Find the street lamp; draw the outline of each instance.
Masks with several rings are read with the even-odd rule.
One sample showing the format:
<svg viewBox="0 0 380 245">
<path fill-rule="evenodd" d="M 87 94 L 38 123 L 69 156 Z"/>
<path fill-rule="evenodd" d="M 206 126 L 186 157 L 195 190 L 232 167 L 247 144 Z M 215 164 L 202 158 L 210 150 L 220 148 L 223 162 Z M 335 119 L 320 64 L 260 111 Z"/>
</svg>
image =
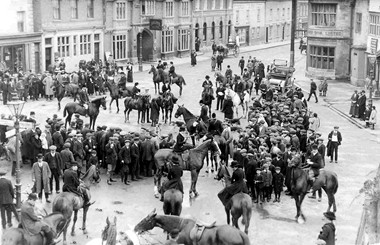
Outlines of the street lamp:
<svg viewBox="0 0 380 245">
<path fill-rule="evenodd" d="M 19 101 L 11 101 L 7 103 L 7 105 L 12 114 L 16 119 L 14 125 L 16 137 L 16 151 L 15 149 L 16 155 L 16 185 L 15 183 L 16 189 L 16 207 L 19 209 L 21 206 L 21 190 L 20 169 L 20 161 L 19 157 L 20 145 L 20 138 L 19 131 L 20 127 L 19 122 L 19 118 L 21 114 L 25 101 L 21 101 L 17 100 Z"/>
<path fill-rule="evenodd" d="M 375 70 L 376 66 L 375 68 L 376 56 L 374 55 L 368 55 L 368 60 L 371 65 L 371 78 L 370 76 L 371 81 L 369 85 L 368 84 L 369 94 L 369 98 L 372 99 L 373 87 L 373 81 L 375 78 Z"/>
</svg>

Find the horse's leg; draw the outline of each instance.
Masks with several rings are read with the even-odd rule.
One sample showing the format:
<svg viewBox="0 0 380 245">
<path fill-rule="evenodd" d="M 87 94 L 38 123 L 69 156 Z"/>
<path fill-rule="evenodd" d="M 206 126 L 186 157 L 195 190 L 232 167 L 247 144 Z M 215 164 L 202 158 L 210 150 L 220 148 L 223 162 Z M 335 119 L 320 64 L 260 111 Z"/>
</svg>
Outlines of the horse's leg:
<svg viewBox="0 0 380 245">
<path fill-rule="evenodd" d="M 138 118 L 137 122 L 139 125 L 140 121 L 140 110 L 136 110 L 138 111 Z"/>
<path fill-rule="evenodd" d="M 182 84 L 179 85 L 180 90 L 179 93 L 181 97 L 182 95 L 182 91 L 183 87 L 182 89 Z"/>
<path fill-rule="evenodd" d="M 125 124 L 127 122 L 127 118 L 126 115 L 127 109 L 125 109 L 124 112 L 125 120 Z"/>
<path fill-rule="evenodd" d="M 88 233 L 86 227 L 86 223 L 88 208 L 90 207 L 86 206 L 88 207 L 84 207 L 83 210 L 83 219 L 82 228 L 83 234 L 87 234 Z"/>
<path fill-rule="evenodd" d="M 299 221 L 298 222 L 302 224 L 304 223 L 306 219 L 302 211 L 302 203 L 306 194 L 307 193 L 302 193 L 300 196 L 300 200 L 298 201 L 300 201 L 299 205 L 300 213 L 300 217 L 303 219 Z"/>
<path fill-rule="evenodd" d="M 132 109 L 128 109 L 127 116 L 127 120 L 129 123 L 129 115 Z"/>
<path fill-rule="evenodd" d="M 296 216 L 295 217 L 295 218 L 297 222 L 300 215 L 300 206 L 299 195 L 294 193 L 293 196 L 293 197 L 295 201 L 297 212 Z"/>
<path fill-rule="evenodd" d="M 225 209 L 227 220 L 227 224 L 230 225 L 230 211 L 226 206 Z"/>
<path fill-rule="evenodd" d="M 196 189 L 196 186 L 198 178 L 200 172 L 200 168 L 199 170 L 196 170 L 195 174 L 196 172 L 194 183 L 193 190 L 196 198 L 197 197 L 199 196 L 199 194 Z"/>
<path fill-rule="evenodd" d="M 77 219 L 78 210 L 75 210 L 74 213 L 73 223 L 71 232 L 71 236 L 75 236 L 75 226 Z"/>
<path fill-rule="evenodd" d="M 114 100 L 115 99 L 111 97 L 111 100 L 109 106 L 109 111 L 111 111 L 111 107 L 112 103 Z"/>
<path fill-rule="evenodd" d="M 170 112 L 169 123 L 171 123 L 172 115 L 172 110 L 170 110 Z"/>
<path fill-rule="evenodd" d="M 328 207 L 327 211 L 328 213 L 333 205 L 333 212 L 337 212 L 336 211 L 335 199 L 334 194 L 329 191 L 325 189 L 326 195 L 327 193 L 328 201 Z"/>
<path fill-rule="evenodd" d="M 117 112 L 118 114 L 119 112 L 119 107 L 118 98 L 116 98 Z"/>
<path fill-rule="evenodd" d="M 164 108 L 161 108 L 162 112 L 162 121 L 164 121 L 164 118 L 165 112 Z"/>
<path fill-rule="evenodd" d="M 165 119 L 164 123 L 166 124 L 167 123 L 168 115 L 168 110 L 169 109 L 165 108 Z"/>
</svg>

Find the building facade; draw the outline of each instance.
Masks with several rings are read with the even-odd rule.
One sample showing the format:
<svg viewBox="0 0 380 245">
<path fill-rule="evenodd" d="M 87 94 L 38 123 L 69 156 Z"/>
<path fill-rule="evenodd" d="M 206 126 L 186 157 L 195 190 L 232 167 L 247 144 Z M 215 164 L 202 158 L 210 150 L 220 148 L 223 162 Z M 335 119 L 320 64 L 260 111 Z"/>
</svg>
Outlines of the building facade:
<svg viewBox="0 0 380 245">
<path fill-rule="evenodd" d="M 48 70 L 54 62 L 64 58 L 67 71 L 79 70 L 79 63 L 82 59 L 87 61 L 92 59 L 99 60 L 103 60 L 103 39 L 104 15 L 102 1 L 94 0 L 34 0 L 33 9 L 34 10 L 35 30 L 42 33 L 41 51 L 42 57 L 41 66 L 43 70 Z"/>
<path fill-rule="evenodd" d="M 363 27 L 366 26 L 368 27 L 368 32 L 366 50 L 366 75 L 378 82 L 380 78 L 380 44 L 379 46 L 380 38 L 380 2 L 375 0 L 369 0 L 369 18 L 367 22 L 365 18 L 363 18 Z"/>
<path fill-rule="evenodd" d="M 247 46 L 264 43 L 265 41 L 265 1 L 261 0 L 256 1 L 252 0 L 239 0 L 233 2 L 233 18 L 232 22 L 234 26 L 235 33 L 239 36 L 240 44 L 243 46 Z"/>
<path fill-rule="evenodd" d="M 309 0 L 309 16 L 307 37 L 308 37 L 307 57 L 306 70 L 306 75 L 310 77 L 328 77 L 332 79 L 349 79 L 350 75 L 350 52 L 352 35 L 351 28 L 353 24 L 353 15 L 355 10 L 355 6 L 351 4 L 351 1 L 343 0 Z"/>
<path fill-rule="evenodd" d="M 9 70 L 12 72 L 17 72 L 20 70 L 26 71 L 31 70 L 34 72 L 40 72 L 40 51 L 41 33 L 34 30 L 33 11 L 33 0 L 1 0 L 0 17 L 2 25 L 0 25 L 0 71 Z"/>
<path fill-rule="evenodd" d="M 307 29 L 308 25 L 308 0 L 298 0 L 297 3 L 297 16 L 296 33 L 296 37 L 302 37 L 306 36 Z"/>
<path fill-rule="evenodd" d="M 265 23 L 265 43 L 277 42 L 286 40 L 290 40 L 291 24 L 291 0 L 267 0 L 265 5 L 265 16 L 266 14 Z"/>
</svg>

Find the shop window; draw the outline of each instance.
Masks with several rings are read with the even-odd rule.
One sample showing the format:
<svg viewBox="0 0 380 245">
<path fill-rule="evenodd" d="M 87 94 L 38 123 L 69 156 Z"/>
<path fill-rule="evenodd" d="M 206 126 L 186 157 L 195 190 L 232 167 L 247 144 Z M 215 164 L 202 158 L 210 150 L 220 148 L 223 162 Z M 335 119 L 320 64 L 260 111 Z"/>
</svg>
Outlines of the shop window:
<svg viewBox="0 0 380 245">
<path fill-rule="evenodd" d="M 90 34 L 88 35 L 80 35 L 80 45 L 79 43 L 80 49 L 80 55 L 92 54 L 91 53 L 91 36 Z"/>
<path fill-rule="evenodd" d="M 153 0 L 143 0 L 141 3 L 141 13 L 144 17 L 145 16 L 155 15 L 155 1 Z"/>
<path fill-rule="evenodd" d="M 335 60 L 335 47 L 315 46 L 310 46 L 309 62 L 310 66 L 311 67 L 321 69 L 333 69 L 336 67 L 334 66 Z"/>
<path fill-rule="evenodd" d="M 60 57 L 69 57 L 70 55 L 70 37 L 68 36 L 57 37 L 57 50 L 59 54 Z"/>
<path fill-rule="evenodd" d="M 94 0 L 87 0 L 87 17 L 90 18 L 94 18 Z"/>
<path fill-rule="evenodd" d="M 115 60 L 118 60 L 127 58 L 127 42 L 126 35 L 114 35 L 113 38 L 113 55 Z"/>
<path fill-rule="evenodd" d="M 162 31 L 162 53 L 168 53 L 173 52 L 174 48 L 173 47 L 173 30 Z"/>
<path fill-rule="evenodd" d="M 362 13 L 356 13 L 356 19 L 355 32 L 357 33 L 361 33 L 362 21 Z"/>
<path fill-rule="evenodd" d="M 311 13 L 312 19 L 312 25 L 321 26 L 331 27 L 335 26 L 336 22 L 336 11 L 337 5 L 335 4 L 314 4 L 313 2 L 312 7 Z"/>
<path fill-rule="evenodd" d="M 182 29 L 178 30 L 178 50 L 182 51 L 186 50 L 189 50 L 190 43 L 189 40 L 189 30 L 187 29 Z"/>
<path fill-rule="evenodd" d="M 18 32 L 24 32 L 25 30 L 25 11 L 18 11 L 17 14 L 17 22 Z"/>
<path fill-rule="evenodd" d="M 169 1 L 165 2 L 165 16 L 167 17 L 171 17 L 175 16 L 173 14 L 173 7 L 174 9 L 173 3 L 174 5 L 173 1 Z"/>
<path fill-rule="evenodd" d="M 56 20 L 60 20 L 61 18 L 61 0 L 53 0 L 53 18 Z"/>
<path fill-rule="evenodd" d="M 116 19 L 121 20 L 126 19 L 126 3 L 124 2 L 116 2 Z"/>
<path fill-rule="evenodd" d="M 71 18 L 74 19 L 78 19 L 78 0 L 71 0 Z"/>
</svg>

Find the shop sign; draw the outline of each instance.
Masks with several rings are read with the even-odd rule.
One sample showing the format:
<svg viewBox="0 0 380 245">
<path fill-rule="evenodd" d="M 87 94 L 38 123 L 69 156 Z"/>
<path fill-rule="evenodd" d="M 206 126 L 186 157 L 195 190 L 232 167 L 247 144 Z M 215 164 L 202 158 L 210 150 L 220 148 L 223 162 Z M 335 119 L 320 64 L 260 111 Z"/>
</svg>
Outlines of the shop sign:
<svg viewBox="0 0 380 245">
<path fill-rule="evenodd" d="M 379 40 L 375 38 L 371 38 L 370 47 L 371 54 L 375 54 L 377 51 L 378 41 Z"/>
<path fill-rule="evenodd" d="M 331 38 L 343 38 L 343 31 L 341 30 L 308 30 L 308 34 L 306 34 L 310 37 L 314 37 Z"/>
<path fill-rule="evenodd" d="M 149 22 L 149 26 L 150 30 L 156 30 L 161 31 L 162 29 L 162 20 L 160 19 L 150 19 Z"/>
</svg>

